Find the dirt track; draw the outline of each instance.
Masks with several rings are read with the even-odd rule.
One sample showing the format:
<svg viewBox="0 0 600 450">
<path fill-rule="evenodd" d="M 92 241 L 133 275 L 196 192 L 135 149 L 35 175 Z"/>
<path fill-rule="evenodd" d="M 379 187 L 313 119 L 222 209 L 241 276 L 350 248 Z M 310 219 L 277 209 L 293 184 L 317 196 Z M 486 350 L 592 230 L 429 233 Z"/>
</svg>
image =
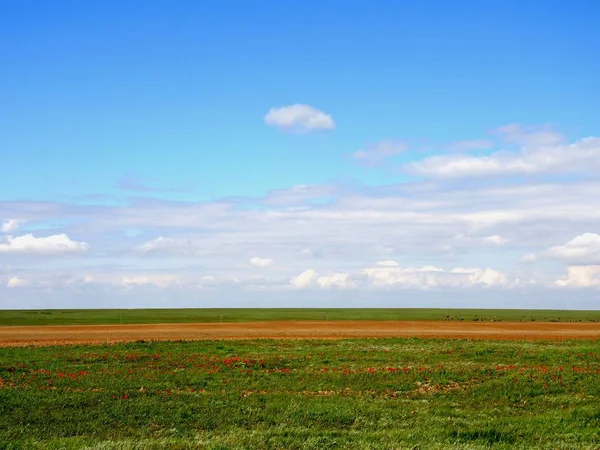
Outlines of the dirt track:
<svg viewBox="0 0 600 450">
<path fill-rule="evenodd" d="M 559 339 L 600 339 L 600 323 L 500 323 L 425 321 L 339 321 L 335 322 L 301 321 L 264 322 L 130 325 L 45 326 L 26 326 L 0 327 L 0 346 L 55 345 L 122 342 L 140 340 L 145 340 L 264 339 L 327 339 L 373 337 L 426 337 L 449 338 L 526 340 Z"/>
</svg>

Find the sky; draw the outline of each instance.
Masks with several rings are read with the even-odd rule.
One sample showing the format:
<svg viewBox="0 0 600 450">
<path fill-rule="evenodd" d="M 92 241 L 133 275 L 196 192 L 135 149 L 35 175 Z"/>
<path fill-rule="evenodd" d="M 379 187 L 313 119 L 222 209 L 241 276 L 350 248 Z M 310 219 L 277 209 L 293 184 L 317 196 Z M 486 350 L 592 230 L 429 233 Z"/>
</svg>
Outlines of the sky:
<svg viewBox="0 0 600 450">
<path fill-rule="evenodd" d="M 600 3 L 590 0 L 536 2 L 532 1 L 255 1 L 77 1 L 5 0 L 0 7 L 0 308 L 226 307 L 462 307 L 600 309 L 600 38 Z"/>
</svg>

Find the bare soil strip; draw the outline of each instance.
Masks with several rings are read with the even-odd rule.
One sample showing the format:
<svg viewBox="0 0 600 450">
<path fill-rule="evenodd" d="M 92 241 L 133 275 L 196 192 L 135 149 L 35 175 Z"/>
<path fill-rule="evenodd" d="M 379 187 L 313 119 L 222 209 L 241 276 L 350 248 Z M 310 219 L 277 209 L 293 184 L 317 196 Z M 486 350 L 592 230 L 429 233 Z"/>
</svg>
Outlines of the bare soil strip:
<svg viewBox="0 0 600 450">
<path fill-rule="evenodd" d="M 173 324 L 112 325 L 60 326 L 14 326 L 0 327 L 0 346 L 98 344 L 145 340 L 217 340 L 240 339 L 326 339 L 359 338 L 417 337 L 466 339 L 511 340 L 554 340 L 577 339 L 600 339 L 600 323 L 577 323 L 505 322 L 499 323 L 432 321 L 277 321 L 266 322 Z"/>
</svg>

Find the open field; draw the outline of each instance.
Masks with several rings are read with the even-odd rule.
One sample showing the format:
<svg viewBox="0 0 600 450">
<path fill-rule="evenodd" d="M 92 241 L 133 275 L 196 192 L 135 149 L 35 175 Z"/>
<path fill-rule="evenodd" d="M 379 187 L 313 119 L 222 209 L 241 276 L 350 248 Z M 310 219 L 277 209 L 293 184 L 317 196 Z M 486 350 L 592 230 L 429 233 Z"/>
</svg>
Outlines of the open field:
<svg viewBox="0 0 600 450">
<path fill-rule="evenodd" d="M 443 310 L 246 310 L 5 311 L 0 316 L 0 331 L 0 449 L 140 449 L 235 448 L 294 449 L 357 448 L 558 449 L 600 449 L 600 331 L 599 312 Z M 25 317 L 28 326 L 17 325 Z"/>
<path fill-rule="evenodd" d="M 531 340 L 600 339 L 600 323 L 500 322 L 409 321 L 364 321 L 297 321 L 221 323 L 203 323 L 118 325 L 52 326 L 22 326 L 0 327 L 0 346 L 54 345 L 61 344 L 91 344 L 123 342 L 141 340 L 195 340 L 252 339 L 319 339 L 413 337 Z"/>
<path fill-rule="evenodd" d="M 596 341 L 566 341 L 534 342 L 419 339 L 358 339 L 352 340 L 269 340 L 173 342 L 150 342 L 95 346 L 0 348 L 0 448 L 12 449 L 87 448 L 105 449 L 266 448 L 273 449 L 382 448 L 539 449 L 600 449 L 600 348 Z"/>
<path fill-rule="evenodd" d="M 93 310 L 0 310 L 0 325 L 71 325 L 116 324 L 197 323 L 279 321 L 290 320 L 296 321 L 337 320 L 383 320 L 406 321 L 424 320 L 473 321 L 502 321 L 519 322 L 523 321 L 564 322 L 600 322 L 600 311 L 531 310 L 489 309 L 433 309 L 425 308 L 419 309 L 403 308 L 391 309 L 373 308 L 295 309 L 291 308 L 269 309 L 256 308 L 240 309 L 131 309 Z"/>
</svg>

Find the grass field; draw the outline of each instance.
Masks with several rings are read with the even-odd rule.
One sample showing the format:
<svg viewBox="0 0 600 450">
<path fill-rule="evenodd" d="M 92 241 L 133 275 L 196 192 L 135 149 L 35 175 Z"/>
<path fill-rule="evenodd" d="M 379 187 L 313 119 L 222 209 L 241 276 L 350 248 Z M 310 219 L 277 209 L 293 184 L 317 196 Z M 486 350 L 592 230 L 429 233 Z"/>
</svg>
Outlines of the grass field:
<svg viewBox="0 0 600 450">
<path fill-rule="evenodd" d="M 528 342 L 407 339 L 365 339 L 328 341 L 252 341 L 144 342 L 99 346 L 0 348 L 0 449 L 66 448 L 118 449 L 253 448 L 276 449 L 383 448 L 537 449 L 600 449 L 600 349 L 597 341 Z"/>
<path fill-rule="evenodd" d="M 113 324 L 189 323 L 196 322 L 235 322 L 281 320 L 451 320 L 482 321 L 523 321 L 600 322 L 600 311 L 585 311 L 482 309 L 320 309 L 257 309 L 148 309 L 80 310 L 8 310 L 0 311 L 0 325 L 64 325 Z"/>
</svg>

